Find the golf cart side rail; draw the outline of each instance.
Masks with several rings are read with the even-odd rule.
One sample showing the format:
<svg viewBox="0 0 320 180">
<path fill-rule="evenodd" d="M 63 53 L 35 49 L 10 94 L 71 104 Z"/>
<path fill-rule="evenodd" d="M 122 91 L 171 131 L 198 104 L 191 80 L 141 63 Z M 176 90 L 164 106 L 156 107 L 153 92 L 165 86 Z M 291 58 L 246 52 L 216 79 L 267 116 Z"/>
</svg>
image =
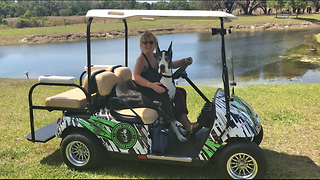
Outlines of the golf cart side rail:
<svg viewBox="0 0 320 180">
<path fill-rule="evenodd" d="M 42 141 L 43 140 L 40 141 L 36 139 L 36 134 L 34 128 L 34 112 L 33 114 L 34 109 L 53 111 L 53 110 L 66 111 L 72 111 L 76 112 L 87 113 L 90 105 L 88 103 L 86 107 L 87 108 L 71 108 L 44 106 L 39 106 L 33 105 L 33 99 L 32 97 L 34 89 L 38 86 L 67 86 L 76 87 L 80 89 L 85 94 L 87 102 L 91 99 L 89 95 L 85 89 L 81 86 L 77 84 L 73 84 L 57 83 L 48 83 L 40 82 L 35 84 L 30 88 L 28 96 L 29 100 L 29 107 L 30 123 L 31 131 L 30 135 L 27 136 L 27 139 L 33 142 L 45 142 L 49 139 Z"/>
<path fill-rule="evenodd" d="M 229 104 L 230 96 L 229 83 L 228 72 L 228 68 L 226 62 L 225 47 L 224 38 L 226 30 L 224 28 L 224 19 L 238 19 L 235 15 L 221 11 L 210 11 L 188 10 L 126 10 L 104 9 L 93 9 L 88 11 L 86 15 L 89 19 L 87 25 L 87 54 L 88 58 L 87 62 L 88 72 L 88 82 L 89 86 L 88 91 L 90 95 L 91 89 L 91 83 L 90 79 L 91 71 L 91 57 L 90 34 L 90 29 L 93 18 L 98 18 L 121 19 L 125 26 L 125 66 L 128 67 L 128 33 L 127 20 L 143 20 L 152 21 L 162 19 L 181 19 L 204 20 L 209 20 L 220 19 L 221 27 L 222 28 L 218 30 L 222 38 L 221 56 L 222 60 L 223 70 L 222 77 L 224 85 L 225 97 L 227 109 L 226 108 L 227 128 L 230 124 L 230 109 Z M 207 102 L 208 100 L 202 96 Z M 89 98 L 89 105 L 91 102 Z"/>
</svg>

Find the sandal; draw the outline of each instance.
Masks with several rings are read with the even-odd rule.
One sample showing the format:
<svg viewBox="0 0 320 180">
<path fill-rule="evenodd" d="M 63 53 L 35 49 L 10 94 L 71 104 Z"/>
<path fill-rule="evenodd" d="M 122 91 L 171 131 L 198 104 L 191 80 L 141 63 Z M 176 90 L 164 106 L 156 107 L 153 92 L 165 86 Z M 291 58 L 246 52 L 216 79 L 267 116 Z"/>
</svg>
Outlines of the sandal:
<svg viewBox="0 0 320 180">
<path fill-rule="evenodd" d="M 194 128 L 194 125 L 197 124 L 197 121 L 196 123 L 192 123 L 190 127 L 190 129 L 188 133 L 188 134 L 192 135 L 190 134 L 194 134 L 198 132 L 202 127 L 198 122 L 198 125 L 198 126 Z"/>
</svg>

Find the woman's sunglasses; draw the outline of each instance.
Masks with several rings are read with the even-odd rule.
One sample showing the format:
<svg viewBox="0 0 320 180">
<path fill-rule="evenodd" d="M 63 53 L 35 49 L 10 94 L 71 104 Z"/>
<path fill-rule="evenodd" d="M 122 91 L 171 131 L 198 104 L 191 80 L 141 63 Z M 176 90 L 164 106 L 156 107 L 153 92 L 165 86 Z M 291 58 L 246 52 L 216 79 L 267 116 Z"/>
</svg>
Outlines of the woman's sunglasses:
<svg viewBox="0 0 320 180">
<path fill-rule="evenodd" d="M 144 41 L 143 44 L 146 45 L 149 43 L 151 45 L 153 45 L 154 41 Z"/>
</svg>

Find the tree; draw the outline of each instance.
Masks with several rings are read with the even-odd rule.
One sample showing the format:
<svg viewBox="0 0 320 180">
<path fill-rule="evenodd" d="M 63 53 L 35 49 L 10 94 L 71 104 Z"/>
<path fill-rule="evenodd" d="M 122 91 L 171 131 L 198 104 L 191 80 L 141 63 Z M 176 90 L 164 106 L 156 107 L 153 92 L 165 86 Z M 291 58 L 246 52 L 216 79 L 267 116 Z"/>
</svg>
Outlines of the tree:
<svg viewBox="0 0 320 180">
<path fill-rule="evenodd" d="M 264 14 L 267 14 L 268 13 L 268 9 L 267 2 L 266 0 L 262 0 L 260 5 L 258 5 L 260 6 L 258 7 L 262 9 Z"/>
<path fill-rule="evenodd" d="M 160 9 L 164 8 L 164 7 L 163 3 L 158 2 L 156 3 L 152 3 L 152 5 L 148 4 L 150 3 L 144 2 L 142 3 L 138 3 L 137 7 L 139 8 L 137 9 L 141 9 L 150 10 L 152 6 L 152 9 Z"/>
<path fill-rule="evenodd" d="M 173 10 L 189 10 L 190 8 L 190 7 L 187 1 L 185 0 L 171 0 L 165 7 L 166 9 Z"/>
<path fill-rule="evenodd" d="M 320 0 L 311 0 L 311 1 L 316 9 L 314 10 L 317 12 L 319 12 L 320 6 Z"/>
<path fill-rule="evenodd" d="M 62 16 L 68 16 L 72 15 L 72 11 L 69 9 L 63 9 L 59 10 L 59 15 Z"/>
<path fill-rule="evenodd" d="M 17 3 L 12 3 L 11 6 L 13 7 L 14 11 L 14 16 L 11 17 L 18 17 L 22 15 L 26 12 L 28 8 L 26 4 L 24 3 L 19 2 Z"/>
<path fill-rule="evenodd" d="M 235 4 L 240 6 L 243 11 L 245 15 L 252 15 L 253 11 L 257 9 L 261 4 L 265 2 L 266 1 L 260 0 L 262 1 L 256 0 L 235 0 Z"/>
<path fill-rule="evenodd" d="M 285 7 L 288 9 L 292 8 L 292 11 L 295 12 L 296 12 L 296 17 L 297 19 L 299 14 L 301 10 L 301 9 L 305 9 L 307 7 L 307 3 L 309 2 L 302 0 L 289 0 L 291 1 L 287 1 Z"/>
<path fill-rule="evenodd" d="M 267 2 L 267 6 L 270 8 L 274 8 L 276 11 L 276 17 L 277 19 L 278 10 L 281 10 L 284 6 L 285 2 L 282 0 L 268 0 Z"/>
<path fill-rule="evenodd" d="M 189 4 L 197 6 L 197 9 L 206 10 L 219 10 L 224 9 L 224 2 L 226 1 L 220 0 L 221 1 L 217 0 L 203 1 L 194 0 L 190 0 L 189 3 Z"/>
</svg>

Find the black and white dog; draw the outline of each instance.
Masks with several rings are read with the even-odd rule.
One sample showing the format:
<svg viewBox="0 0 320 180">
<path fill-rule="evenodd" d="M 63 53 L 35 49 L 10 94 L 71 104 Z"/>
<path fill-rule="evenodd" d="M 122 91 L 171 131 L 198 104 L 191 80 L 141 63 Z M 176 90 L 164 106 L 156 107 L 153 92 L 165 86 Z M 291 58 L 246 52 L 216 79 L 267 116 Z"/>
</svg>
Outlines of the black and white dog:
<svg viewBox="0 0 320 180">
<path fill-rule="evenodd" d="M 164 50 L 160 51 L 159 45 L 157 48 L 156 52 L 156 56 L 158 63 L 158 71 L 162 76 L 161 80 L 160 81 L 168 90 L 168 94 L 171 101 L 172 102 L 174 101 L 175 93 L 176 93 L 176 89 L 172 76 L 172 54 L 173 56 L 172 47 L 172 41 L 167 51 Z M 187 137 L 186 139 L 182 134 L 183 133 L 187 133 L 181 129 L 182 125 L 179 121 L 176 120 L 175 122 L 169 122 L 171 123 L 171 127 L 174 132 L 177 136 L 177 137 L 180 142 L 184 142 L 187 141 Z"/>
<path fill-rule="evenodd" d="M 168 94 L 171 101 L 172 102 L 173 102 L 176 91 L 176 88 L 174 82 L 172 78 L 172 54 L 173 56 L 172 47 L 172 41 L 167 51 L 163 50 L 164 51 L 160 51 L 159 46 L 157 48 L 156 55 L 158 63 L 158 74 L 159 72 L 162 76 L 161 80 L 160 81 L 168 90 Z"/>
</svg>

